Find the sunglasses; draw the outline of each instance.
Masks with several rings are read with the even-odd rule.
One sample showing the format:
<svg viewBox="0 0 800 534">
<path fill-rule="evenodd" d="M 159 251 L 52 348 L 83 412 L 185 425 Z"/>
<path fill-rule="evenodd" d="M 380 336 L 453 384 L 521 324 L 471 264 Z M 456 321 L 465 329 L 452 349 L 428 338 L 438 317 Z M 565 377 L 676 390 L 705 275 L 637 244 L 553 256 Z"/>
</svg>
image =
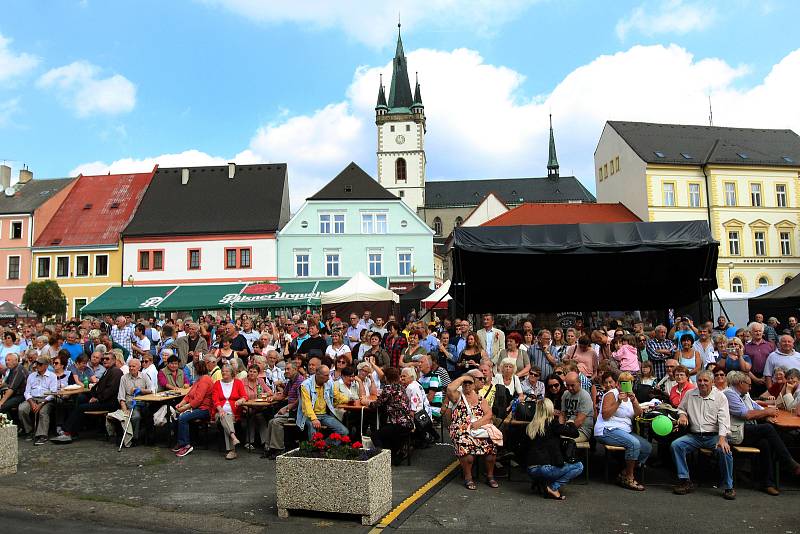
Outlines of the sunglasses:
<svg viewBox="0 0 800 534">
<path fill-rule="evenodd" d="M 539 377 L 542 376 L 538 373 L 529 373 L 529 376 Z"/>
<path fill-rule="evenodd" d="M 557 383 L 553 383 L 555 384 L 548 384 L 548 388 L 558 388 L 561 386 Z"/>
<path fill-rule="evenodd" d="M 719 372 L 721 373 L 714 373 L 714 376 L 718 376 L 723 377 L 725 376 L 725 373 L 723 372 Z"/>
<path fill-rule="evenodd" d="M 556 374 L 561 376 L 564 375 L 564 372 L 562 371 L 555 371 L 555 375 Z"/>
</svg>

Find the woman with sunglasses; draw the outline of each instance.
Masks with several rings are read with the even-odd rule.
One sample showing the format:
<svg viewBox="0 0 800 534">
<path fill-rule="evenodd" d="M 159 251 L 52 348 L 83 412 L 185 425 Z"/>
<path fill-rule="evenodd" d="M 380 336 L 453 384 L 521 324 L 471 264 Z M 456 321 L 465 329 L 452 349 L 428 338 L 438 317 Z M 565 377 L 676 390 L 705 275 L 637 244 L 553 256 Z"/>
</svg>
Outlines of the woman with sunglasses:
<svg viewBox="0 0 800 534">
<path fill-rule="evenodd" d="M 549 399 L 553 403 L 556 414 L 560 413 L 561 407 L 561 400 L 564 390 L 564 386 L 562 377 L 555 373 L 554 373 L 546 377 L 545 384 L 545 398 Z"/>
<path fill-rule="evenodd" d="M 477 393 L 482 376 L 479 370 L 473 369 L 450 383 L 447 387 L 447 397 L 455 406 L 452 412 L 452 421 L 449 428 L 450 436 L 458 459 L 462 469 L 465 488 L 476 491 L 477 487 L 472 477 L 472 467 L 476 456 L 484 456 L 487 484 L 492 488 L 497 488 L 498 484 L 494 477 L 494 471 L 496 456 L 496 447 L 490 438 L 476 437 L 472 431 L 480 429 L 484 425 L 491 423 L 492 419 L 492 411 L 485 399 Z"/>
<path fill-rule="evenodd" d="M 717 364 L 712 367 L 713 379 L 713 384 L 716 389 L 723 391 L 728 387 L 725 369 Z"/>
</svg>

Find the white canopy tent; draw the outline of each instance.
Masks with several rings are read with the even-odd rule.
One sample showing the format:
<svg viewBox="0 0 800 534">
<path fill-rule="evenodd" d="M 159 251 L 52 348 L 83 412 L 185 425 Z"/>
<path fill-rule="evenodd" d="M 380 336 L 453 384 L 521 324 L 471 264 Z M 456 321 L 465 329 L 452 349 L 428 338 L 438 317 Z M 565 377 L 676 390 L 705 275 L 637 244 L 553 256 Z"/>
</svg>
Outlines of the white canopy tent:
<svg viewBox="0 0 800 534">
<path fill-rule="evenodd" d="M 395 303 L 399 303 L 399 296 L 389 289 L 381 287 L 362 272 L 358 272 L 349 280 L 344 284 L 338 288 L 329 292 L 323 292 L 321 295 L 321 302 L 323 306 L 351 302 L 371 302 L 390 301 Z"/>
<path fill-rule="evenodd" d="M 749 299 L 772 291 L 777 286 L 765 286 L 756 288 L 753 292 L 731 292 L 726 290 L 718 289 L 711 296 L 714 314 L 714 322 L 716 325 L 716 318 L 724 314 L 722 308 L 727 312 L 728 319 L 740 327 L 745 327 L 748 323 L 750 316 L 748 301 Z"/>
<path fill-rule="evenodd" d="M 425 309 L 447 309 L 449 301 L 453 298 L 448 293 L 451 285 L 451 281 L 447 280 L 429 296 L 421 301 L 422 305 Z"/>
</svg>

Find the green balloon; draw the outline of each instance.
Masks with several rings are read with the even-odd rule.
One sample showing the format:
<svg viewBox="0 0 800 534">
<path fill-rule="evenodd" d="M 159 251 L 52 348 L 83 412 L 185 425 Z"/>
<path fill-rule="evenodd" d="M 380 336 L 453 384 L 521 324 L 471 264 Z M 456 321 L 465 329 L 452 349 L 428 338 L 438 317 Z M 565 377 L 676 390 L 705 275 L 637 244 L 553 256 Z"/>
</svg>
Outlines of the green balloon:
<svg viewBox="0 0 800 534">
<path fill-rule="evenodd" d="M 652 420 L 651 425 L 652 430 L 659 436 L 665 436 L 669 435 L 672 431 L 673 427 L 673 423 L 666 415 L 660 415 Z"/>
</svg>

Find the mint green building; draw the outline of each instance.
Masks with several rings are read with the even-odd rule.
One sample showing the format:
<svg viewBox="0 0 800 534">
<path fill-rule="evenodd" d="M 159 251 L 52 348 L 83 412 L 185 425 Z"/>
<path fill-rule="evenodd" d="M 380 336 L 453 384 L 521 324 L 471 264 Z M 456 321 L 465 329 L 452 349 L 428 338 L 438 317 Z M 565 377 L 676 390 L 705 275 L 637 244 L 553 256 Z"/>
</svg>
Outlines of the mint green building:
<svg viewBox="0 0 800 534">
<path fill-rule="evenodd" d="M 388 277 L 391 283 L 434 282 L 433 231 L 399 198 L 389 192 L 355 163 L 350 163 L 341 173 L 314 195 L 309 198 L 277 235 L 278 279 L 283 280 L 349 278 L 359 271 L 371 277 Z"/>
</svg>

